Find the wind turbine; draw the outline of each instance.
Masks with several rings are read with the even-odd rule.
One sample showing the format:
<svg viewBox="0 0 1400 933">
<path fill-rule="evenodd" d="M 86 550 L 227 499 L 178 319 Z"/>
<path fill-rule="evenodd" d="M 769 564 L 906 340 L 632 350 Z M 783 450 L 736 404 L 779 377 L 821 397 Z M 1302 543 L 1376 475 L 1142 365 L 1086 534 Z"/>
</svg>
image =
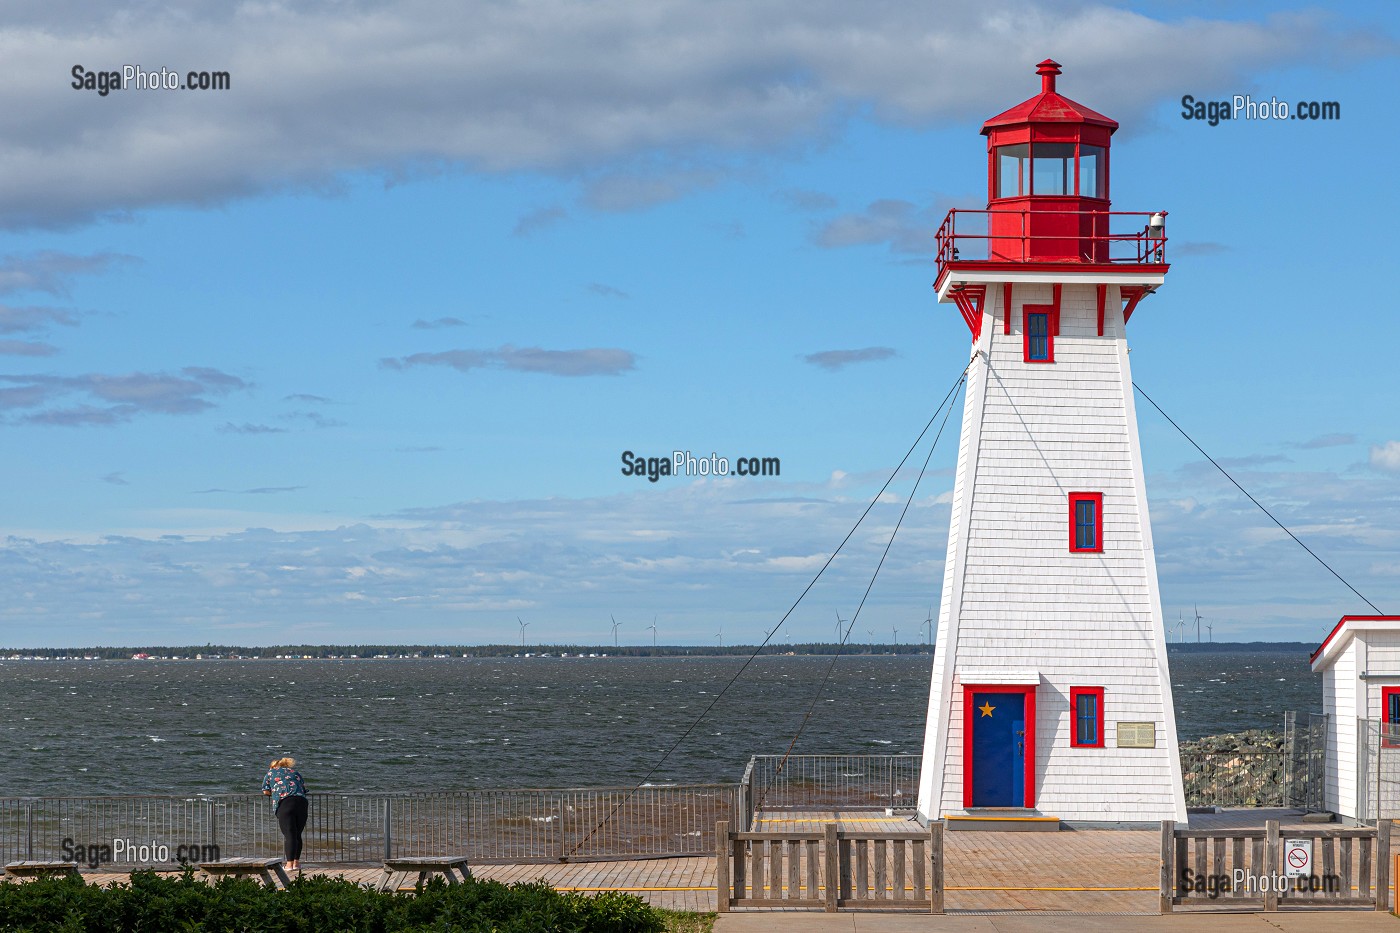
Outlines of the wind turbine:
<svg viewBox="0 0 1400 933">
<path fill-rule="evenodd" d="M 1200 632 L 1201 622 L 1203 618 L 1199 613 L 1198 608 L 1194 603 L 1193 605 L 1193 609 L 1195 613 L 1196 639 L 1198 644 L 1200 643 Z"/>
<path fill-rule="evenodd" d="M 723 626 L 721 621 L 719 626 L 719 630 L 716 636 L 718 645 L 719 647 L 723 647 Z"/>
<path fill-rule="evenodd" d="M 875 634 L 873 630 L 867 628 L 867 631 L 870 641 L 869 643 L 871 648 L 873 654 L 873 648 L 875 644 Z"/>
<path fill-rule="evenodd" d="M 844 626 L 847 620 L 841 619 L 838 608 L 836 615 L 836 645 L 844 643 L 845 630 Z"/>
<path fill-rule="evenodd" d="M 654 616 L 653 624 L 646 627 L 653 631 L 653 646 L 655 649 L 657 642 L 657 617 Z"/>
<path fill-rule="evenodd" d="M 614 616 L 610 613 L 610 617 L 615 646 L 618 647 L 618 630 L 621 623 L 617 623 Z"/>
<path fill-rule="evenodd" d="M 521 620 L 519 616 L 516 617 L 520 627 L 520 639 L 521 647 L 523 648 L 525 644 L 524 631 L 527 626 L 532 623 L 526 623 Z"/>
<path fill-rule="evenodd" d="M 929 614 L 920 627 L 926 630 L 926 647 L 930 646 L 931 640 L 932 626 L 933 622 L 931 612 L 931 606 L 930 604 Z"/>
<path fill-rule="evenodd" d="M 896 626 L 892 625 L 892 643 L 896 646 L 898 643 L 898 630 Z"/>
<path fill-rule="evenodd" d="M 1213 625 L 1207 621 L 1206 625 L 1208 634 L 1208 642 L 1213 643 Z"/>
</svg>

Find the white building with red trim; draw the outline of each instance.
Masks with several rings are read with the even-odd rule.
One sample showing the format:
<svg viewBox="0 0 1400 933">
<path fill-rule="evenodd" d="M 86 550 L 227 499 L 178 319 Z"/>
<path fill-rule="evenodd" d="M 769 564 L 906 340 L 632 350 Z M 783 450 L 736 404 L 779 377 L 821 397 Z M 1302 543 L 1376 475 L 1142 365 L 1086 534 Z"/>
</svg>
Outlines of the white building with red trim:
<svg viewBox="0 0 1400 933">
<path fill-rule="evenodd" d="M 1393 816 L 1400 807 L 1400 790 L 1393 784 L 1400 775 L 1400 764 L 1389 761 L 1400 756 L 1400 616 L 1348 616 L 1343 617 L 1311 656 L 1311 671 L 1322 674 L 1323 710 L 1328 717 L 1326 747 L 1324 807 L 1346 820 L 1375 820 L 1378 808 Z M 1392 774 L 1383 775 L 1379 767 L 1382 753 Z"/>
<path fill-rule="evenodd" d="M 957 305 L 972 338 L 919 793 L 919 817 L 963 829 L 982 819 L 1133 823 L 1186 818 L 1163 624 L 1125 328 L 1140 300 L 1165 283 L 1165 212 L 1116 213 L 1110 207 L 1110 143 L 1116 122 L 1057 93 L 1057 63 L 1041 62 L 1042 93 L 987 121 L 988 209 L 951 211 L 938 234 L 937 298 Z"/>
</svg>

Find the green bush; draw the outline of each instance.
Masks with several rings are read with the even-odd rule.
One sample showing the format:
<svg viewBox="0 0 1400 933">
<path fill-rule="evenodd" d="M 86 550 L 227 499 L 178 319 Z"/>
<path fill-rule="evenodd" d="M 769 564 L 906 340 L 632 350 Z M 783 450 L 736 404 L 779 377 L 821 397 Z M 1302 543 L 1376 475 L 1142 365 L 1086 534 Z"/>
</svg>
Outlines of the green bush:
<svg viewBox="0 0 1400 933">
<path fill-rule="evenodd" d="M 0 931 L 22 933 L 323 933 L 653 933 L 666 930 L 661 915 L 635 896 L 614 892 L 587 895 L 556 891 L 544 882 L 512 885 L 476 880 L 451 886 L 436 878 L 415 893 L 380 893 L 345 880 L 309 876 L 294 880 L 286 890 L 272 890 L 254 880 L 225 878 L 210 886 L 188 871 L 178 878 L 134 871 L 129 883 L 100 888 L 74 876 L 41 879 L 20 884 L 0 882 Z"/>
</svg>

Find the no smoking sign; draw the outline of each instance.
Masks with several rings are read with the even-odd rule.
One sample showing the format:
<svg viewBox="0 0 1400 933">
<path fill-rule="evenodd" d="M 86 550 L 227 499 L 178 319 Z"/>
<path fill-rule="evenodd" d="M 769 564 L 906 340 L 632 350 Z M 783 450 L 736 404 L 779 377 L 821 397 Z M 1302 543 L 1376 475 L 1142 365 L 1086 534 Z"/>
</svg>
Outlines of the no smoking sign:
<svg viewBox="0 0 1400 933">
<path fill-rule="evenodd" d="M 1286 877 L 1309 877 L 1312 873 L 1313 839 L 1285 839 L 1284 844 L 1284 865 Z"/>
</svg>

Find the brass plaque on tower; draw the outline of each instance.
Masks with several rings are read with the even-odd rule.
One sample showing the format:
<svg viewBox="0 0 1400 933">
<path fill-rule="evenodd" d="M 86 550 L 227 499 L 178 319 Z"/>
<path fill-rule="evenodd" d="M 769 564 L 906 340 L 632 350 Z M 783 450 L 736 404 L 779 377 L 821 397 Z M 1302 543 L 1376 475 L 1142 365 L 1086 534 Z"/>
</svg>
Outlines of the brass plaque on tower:
<svg viewBox="0 0 1400 933">
<path fill-rule="evenodd" d="M 1117 746 L 1121 748 L 1155 748 L 1155 722 L 1118 722 L 1117 727 Z"/>
</svg>

